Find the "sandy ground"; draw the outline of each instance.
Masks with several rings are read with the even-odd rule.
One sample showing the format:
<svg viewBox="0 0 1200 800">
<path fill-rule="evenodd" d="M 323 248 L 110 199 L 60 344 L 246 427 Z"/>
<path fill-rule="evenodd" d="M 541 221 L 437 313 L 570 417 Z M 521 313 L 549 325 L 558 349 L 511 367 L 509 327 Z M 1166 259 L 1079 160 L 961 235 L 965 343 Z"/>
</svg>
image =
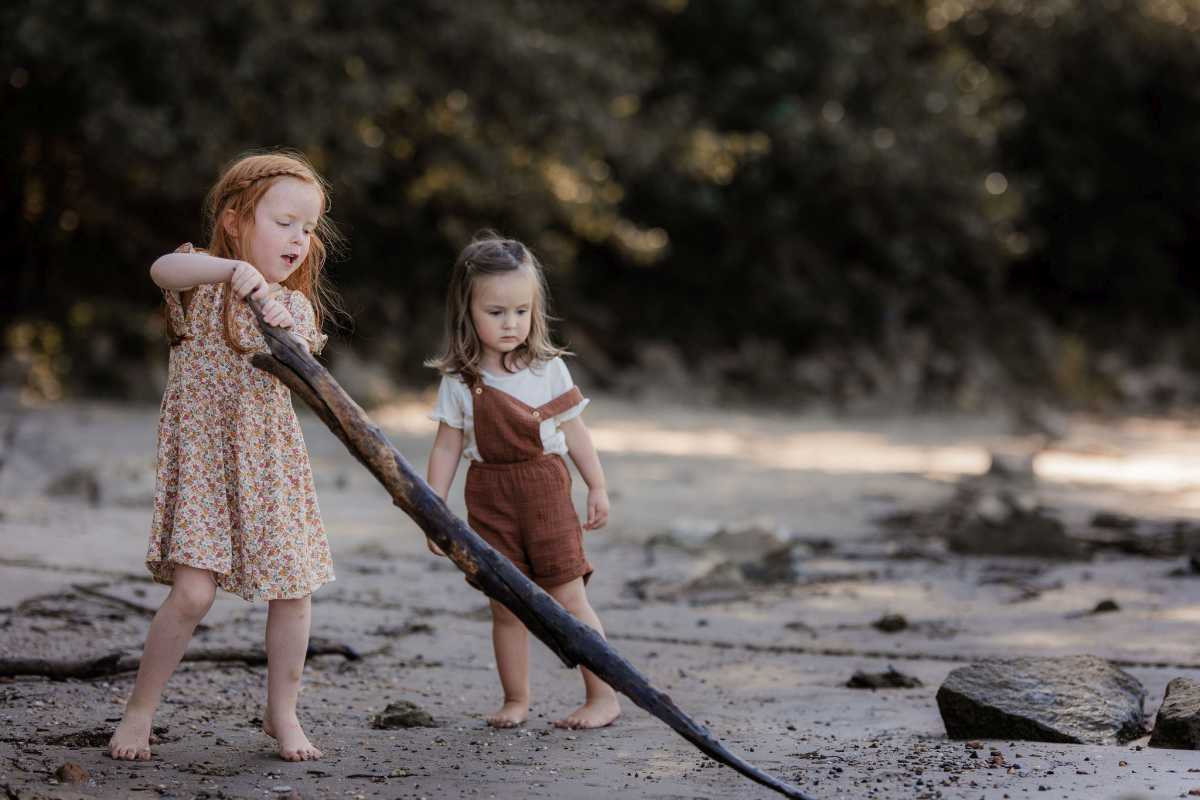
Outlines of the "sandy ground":
<svg viewBox="0 0 1200 800">
<path fill-rule="evenodd" d="M 970 558 L 898 551 L 874 520 L 895 510 L 925 507 L 951 496 L 955 479 L 986 469 L 989 449 L 1025 447 L 1000 418 L 863 419 L 639 406 L 600 397 L 588 415 L 612 485 L 613 524 L 587 538 L 597 573 L 588 591 L 616 647 L 679 704 L 749 760 L 823 798 L 1176 798 L 1200 788 L 1200 755 L 1145 747 L 1146 739 L 1108 748 L 989 740 L 979 752 L 946 738 L 933 695 L 954 667 L 988 655 L 1092 653 L 1116 660 L 1145 684 L 1151 720 L 1168 679 L 1182 675 L 1200 679 L 1200 577 L 1173 577 L 1183 560 L 1099 556 L 1086 562 Z M 493 732 L 481 720 L 498 700 L 484 599 L 466 586 L 452 564 L 429 556 L 418 531 L 314 417 L 302 415 L 339 578 L 315 595 L 313 636 L 350 644 L 365 657 L 317 656 L 310 660 L 300 716 L 327 756 L 319 762 L 284 764 L 257 728 L 266 681 L 264 668 L 189 662 L 174 677 L 159 715 L 160 740 L 151 763 L 114 763 L 103 748 L 132 684 L 132 674 L 88 681 L 0 680 L 0 797 L 357 798 L 767 798 L 775 795 L 712 763 L 628 700 L 616 726 L 596 732 L 562 732 L 548 724 L 582 699 L 579 677 L 534 643 L 534 714 L 523 729 Z M 81 657 L 139 650 L 152 611 L 166 592 L 147 580 L 142 563 L 150 514 L 156 409 L 91 403 L 28 409 L 11 402 L 0 407 L 0 650 L 6 656 Z M 1195 517 L 1200 506 L 1200 429 L 1176 420 L 1075 421 L 1067 439 L 1037 461 L 1042 496 L 1072 524 L 1101 509 L 1164 520 Z M 764 587 L 711 579 L 723 565 L 752 555 L 763 533 L 812 542 L 793 579 Z M 260 645 L 266 608 L 222 595 L 193 647 Z M 375 412 L 394 442 L 422 471 L 433 430 L 413 398 Z M 414 702 L 432 714 L 437 727 L 376 731 L 370 716 L 399 699 Z M 844 687 L 854 670 L 882 670 L 891 665 L 923 681 L 922 688 L 868 692 Z M 883 634 L 869 624 L 885 613 L 903 613 L 912 625 L 900 633 Z M 746 531 L 725 552 L 701 544 L 721 528 Z M 53 772 L 70 760 L 91 776 L 78 784 L 58 783 Z M 1120 603 L 1118 614 L 1081 615 L 1105 597 Z M 53 483 L 78 467 L 86 480 Z M 453 505 L 461 512 L 461 473 Z"/>
</svg>

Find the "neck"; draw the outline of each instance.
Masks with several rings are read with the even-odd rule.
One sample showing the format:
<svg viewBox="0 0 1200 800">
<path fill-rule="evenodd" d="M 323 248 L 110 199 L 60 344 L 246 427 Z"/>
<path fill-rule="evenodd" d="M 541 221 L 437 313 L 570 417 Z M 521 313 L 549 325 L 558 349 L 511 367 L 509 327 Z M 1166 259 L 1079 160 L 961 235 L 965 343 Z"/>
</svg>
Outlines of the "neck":
<svg viewBox="0 0 1200 800">
<path fill-rule="evenodd" d="M 480 360 L 480 367 L 489 372 L 500 375 L 506 374 L 511 370 L 520 370 L 524 365 L 517 360 L 515 356 L 496 350 L 485 349 Z"/>
</svg>

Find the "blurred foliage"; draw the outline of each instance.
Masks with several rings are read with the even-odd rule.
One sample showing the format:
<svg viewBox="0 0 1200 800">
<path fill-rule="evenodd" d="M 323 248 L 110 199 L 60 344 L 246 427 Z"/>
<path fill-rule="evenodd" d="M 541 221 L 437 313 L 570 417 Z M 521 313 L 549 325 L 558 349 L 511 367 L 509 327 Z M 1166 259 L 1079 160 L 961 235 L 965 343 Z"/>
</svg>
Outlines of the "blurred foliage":
<svg viewBox="0 0 1200 800">
<path fill-rule="evenodd" d="M 79 388 L 127 392 L 147 384 L 135 372 L 162 357 L 148 313 L 157 300 L 145 266 L 180 241 L 201 239 L 199 203 L 222 163 L 250 148 L 284 145 L 302 149 L 333 183 L 334 216 L 350 239 L 350 252 L 333 270 L 356 323 L 344 342 L 405 380 L 428 379 L 419 364 L 437 345 L 444 287 L 452 257 L 475 229 L 489 226 L 528 240 L 546 262 L 564 334 L 595 381 L 619 388 L 677 379 L 726 395 L 982 405 L 1014 385 L 1087 403 L 1077 387 L 1120 387 L 1119 373 L 1155 356 L 1153 343 L 1184 334 L 1200 297 L 1200 280 L 1186 268 L 1197 241 L 1194 145 L 1200 133 L 1200 4 L 1193 0 L 798 0 L 780 4 L 735 0 L 615 0 L 605 3 L 543 1 L 215 0 L 199 13 L 165 2 L 15 0 L 0 9 L 0 242 L 10 259 L 0 296 L 10 370 L 67 378 Z M 1170 357 L 1191 370 L 1200 356 L 1184 343 Z"/>
</svg>

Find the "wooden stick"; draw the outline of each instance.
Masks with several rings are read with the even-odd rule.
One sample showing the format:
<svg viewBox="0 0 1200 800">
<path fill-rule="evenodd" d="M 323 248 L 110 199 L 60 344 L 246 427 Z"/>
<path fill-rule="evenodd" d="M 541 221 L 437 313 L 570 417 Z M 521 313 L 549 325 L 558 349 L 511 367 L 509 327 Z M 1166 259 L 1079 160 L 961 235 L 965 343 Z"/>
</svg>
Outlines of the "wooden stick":
<svg viewBox="0 0 1200 800">
<path fill-rule="evenodd" d="M 397 504 L 448 557 L 488 595 L 510 610 L 570 668 L 582 664 L 649 713 L 658 718 L 707 755 L 760 784 L 794 800 L 813 800 L 809 795 L 758 768 L 728 750 L 724 744 L 675 705 L 669 696 L 655 688 L 595 630 L 575 618 L 458 518 L 417 473 L 365 412 L 351 399 L 296 334 L 265 324 L 257 303 L 250 302 L 272 355 L 256 354 L 251 363 L 279 378 L 313 409 L 364 466 L 381 482 Z"/>
<path fill-rule="evenodd" d="M 36 676 L 57 680 L 77 679 L 82 680 L 103 677 L 137 670 L 140 664 L 140 657 L 128 656 L 121 651 L 96 657 L 70 660 L 40 659 L 0 659 L 0 677 Z M 201 648 L 185 652 L 182 662 L 240 663 L 255 667 L 268 663 L 265 650 L 258 648 Z M 305 658 L 321 655 L 340 655 L 350 661 L 357 661 L 362 657 L 355 649 L 343 643 L 315 639 L 310 641 Z"/>
</svg>

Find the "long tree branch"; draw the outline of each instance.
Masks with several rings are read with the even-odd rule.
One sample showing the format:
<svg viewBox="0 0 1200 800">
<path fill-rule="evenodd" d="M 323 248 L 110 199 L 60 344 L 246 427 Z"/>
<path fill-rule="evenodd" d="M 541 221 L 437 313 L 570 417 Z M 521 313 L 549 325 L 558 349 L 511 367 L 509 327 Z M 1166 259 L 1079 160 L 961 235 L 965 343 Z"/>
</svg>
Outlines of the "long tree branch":
<svg viewBox="0 0 1200 800">
<path fill-rule="evenodd" d="M 277 377 L 310 406 L 350 451 L 386 488 L 397 505 L 489 596 L 509 609 L 568 666 L 583 665 L 615 689 L 625 694 L 637 705 L 658 718 L 706 754 L 756 782 L 794 800 L 813 800 L 809 795 L 758 768 L 728 750 L 724 744 L 675 705 L 669 696 L 653 687 L 645 677 L 593 629 L 576 619 L 459 519 L 416 472 L 367 414 L 352 400 L 295 334 L 264 324 L 259 308 L 254 308 L 271 354 L 256 354 L 251 363 Z"/>
</svg>

